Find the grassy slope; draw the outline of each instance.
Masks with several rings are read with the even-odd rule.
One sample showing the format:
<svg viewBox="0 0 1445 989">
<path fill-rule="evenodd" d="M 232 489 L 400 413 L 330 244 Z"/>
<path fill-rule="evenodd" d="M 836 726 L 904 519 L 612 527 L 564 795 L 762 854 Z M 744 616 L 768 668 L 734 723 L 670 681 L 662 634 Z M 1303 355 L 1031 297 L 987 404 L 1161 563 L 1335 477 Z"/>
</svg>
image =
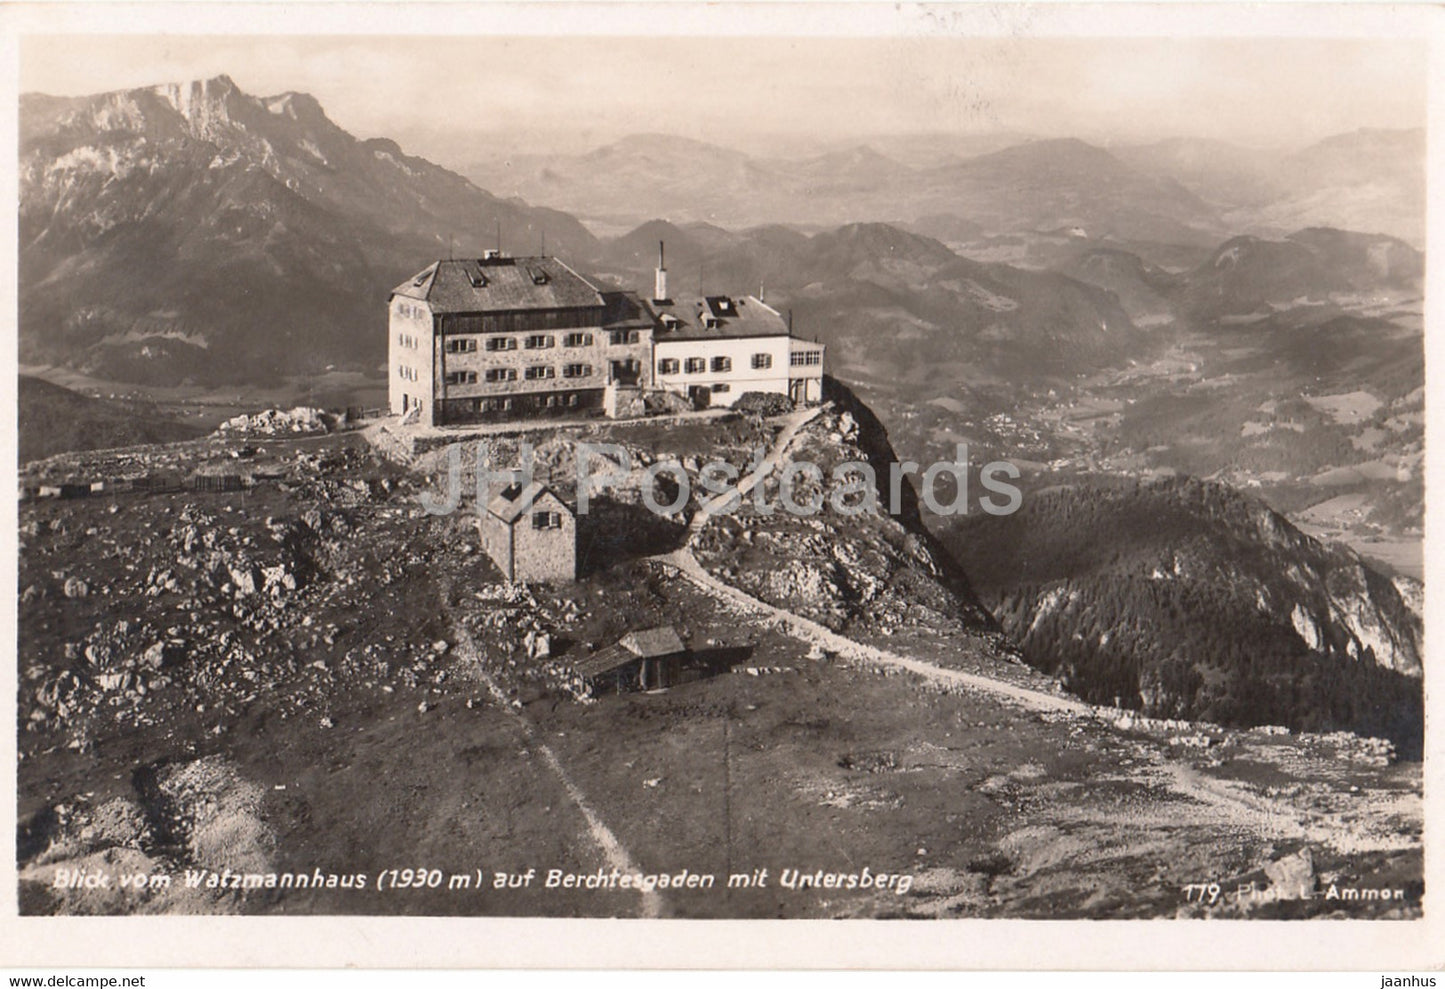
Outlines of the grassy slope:
<svg viewBox="0 0 1445 989">
<path fill-rule="evenodd" d="M 92 398 L 40 379 L 21 375 L 18 389 L 19 460 L 23 463 L 64 452 L 154 443 L 166 443 L 199 437 L 203 430 L 145 410 L 136 404 Z"/>
</svg>

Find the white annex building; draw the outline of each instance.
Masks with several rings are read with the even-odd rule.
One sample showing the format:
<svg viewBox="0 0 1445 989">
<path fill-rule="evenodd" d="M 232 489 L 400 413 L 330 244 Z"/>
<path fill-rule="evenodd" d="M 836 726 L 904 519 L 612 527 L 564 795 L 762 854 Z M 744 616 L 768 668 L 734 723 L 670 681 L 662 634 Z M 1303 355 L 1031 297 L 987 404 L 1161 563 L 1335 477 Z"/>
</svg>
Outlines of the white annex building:
<svg viewBox="0 0 1445 989">
<path fill-rule="evenodd" d="M 688 396 L 698 406 L 729 406 L 748 391 L 785 395 L 798 404 L 821 402 L 824 345 L 795 338 L 783 316 L 757 297 L 706 296 L 670 298 L 667 292 L 667 271 L 660 255 L 654 294 L 647 304 L 657 318 L 653 334 L 653 386 Z"/>
</svg>

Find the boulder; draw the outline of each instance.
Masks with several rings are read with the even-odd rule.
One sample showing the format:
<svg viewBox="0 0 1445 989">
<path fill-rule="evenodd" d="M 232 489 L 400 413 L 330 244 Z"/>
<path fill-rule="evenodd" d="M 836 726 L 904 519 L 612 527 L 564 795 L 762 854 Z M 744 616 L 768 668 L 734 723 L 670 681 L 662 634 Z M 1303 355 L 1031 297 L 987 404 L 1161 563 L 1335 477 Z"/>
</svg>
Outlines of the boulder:
<svg viewBox="0 0 1445 989">
<path fill-rule="evenodd" d="M 165 642 L 156 642 L 146 649 L 141 658 L 142 665 L 153 670 L 161 669 L 165 661 Z"/>
<path fill-rule="evenodd" d="M 255 593 L 257 584 L 255 573 L 248 567 L 232 567 L 229 571 L 230 580 L 236 596 L 245 596 Z"/>
</svg>

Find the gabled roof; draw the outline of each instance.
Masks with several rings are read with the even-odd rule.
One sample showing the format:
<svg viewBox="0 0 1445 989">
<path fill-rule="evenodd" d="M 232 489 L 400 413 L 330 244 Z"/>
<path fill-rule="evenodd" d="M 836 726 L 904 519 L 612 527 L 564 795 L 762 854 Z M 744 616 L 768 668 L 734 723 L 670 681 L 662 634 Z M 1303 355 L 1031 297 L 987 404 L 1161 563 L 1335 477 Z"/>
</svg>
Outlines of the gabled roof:
<svg viewBox="0 0 1445 989">
<path fill-rule="evenodd" d="M 629 632 L 618 642 L 621 646 L 639 658 L 651 658 L 669 655 L 685 651 L 685 647 L 679 635 L 671 625 Z"/>
<path fill-rule="evenodd" d="M 606 303 L 598 288 L 558 259 L 551 257 L 488 257 L 437 261 L 392 290 L 392 295 L 426 301 L 434 313 L 471 313 L 604 307 Z"/>
<path fill-rule="evenodd" d="M 628 664 L 637 662 L 639 658 L 617 644 L 613 644 L 583 659 L 572 662 L 573 669 L 584 678 L 589 678 L 610 672 Z"/>
<path fill-rule="evenodd" d="M 659 658 L 680 654 L 687 649 L 673 627 L 664 626 L 658 628 L 634 631 L 627 634 L 618 642 L 572 664 L 577 673 L 584 677 L 591 677 L 606 673 L 641 659 Z"/>
<path fill-rule="evenodd" d="M 513 523 L 540 499 L 547 496 L 563 508 L 568 508 L 555 493 L 541 482 L 534 481 L 524 486 L 513 485 L 505 489 L 488 502 L 488 512 L 509 525 Z"/>
<path fill-rule="evenodd" d="M 788 324 L 782 315 L 755 297 L 708 296 L 704 297 L 682 297 L 666 300 L 651 300 L 647 303 L 659 319 L 660 325 L 655 335 L 655 341 L 736 338 L 740 337 L 789 336 Z"/>
</svg>

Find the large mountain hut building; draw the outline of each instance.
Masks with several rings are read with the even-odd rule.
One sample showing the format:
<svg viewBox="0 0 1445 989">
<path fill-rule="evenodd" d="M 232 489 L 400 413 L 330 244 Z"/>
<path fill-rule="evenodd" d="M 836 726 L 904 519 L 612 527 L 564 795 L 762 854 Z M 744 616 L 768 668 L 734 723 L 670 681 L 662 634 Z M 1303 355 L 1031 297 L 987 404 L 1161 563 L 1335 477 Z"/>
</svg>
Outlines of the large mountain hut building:
<svg viewBox="0 0 1445 989">
<path fill-rule="evenodd" d="M 617 391 L 665 390 L 688 398 L 694 407 L 729 406 L 748 391 L 785 395 L 798 404 L 821 402 L 824 345 L 794 337 L 787 319 L 760 298 L 718 295 L 683 298 L 668 297 L 666 261 L 660 246 L 653 296 L 645 300 L 630 292 L 602 290 L 554 256 L 514 257 L 490 250 L 480 258 L 438 260 L 391 291 L 389 298 L 389 406 L 393 413 L 434 427 L 582 413 L 615 414 Z"/>
</svg>

